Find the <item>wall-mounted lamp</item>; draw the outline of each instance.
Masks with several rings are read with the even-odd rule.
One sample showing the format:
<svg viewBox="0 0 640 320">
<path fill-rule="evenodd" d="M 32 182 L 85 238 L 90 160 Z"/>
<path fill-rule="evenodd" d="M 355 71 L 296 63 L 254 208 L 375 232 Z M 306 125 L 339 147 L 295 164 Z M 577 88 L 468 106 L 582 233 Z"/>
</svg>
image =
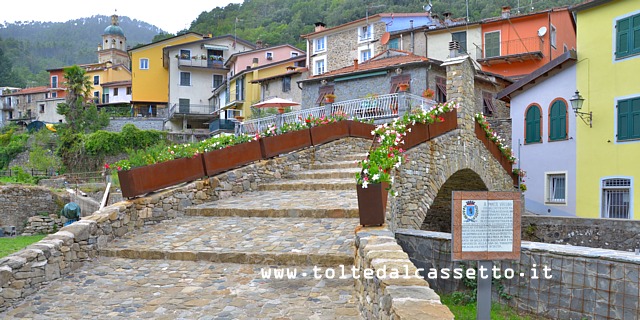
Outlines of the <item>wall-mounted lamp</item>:
<svg viewBox="0 0 640 320">
<path fill-rule="evenodd" d="M 403 71 L 402 68 L 397 68 L 396 70 L 395 68 L 395 73 L 399 75 L 402 74 Z"/>
<path fill-rule="evenodd" d="M 327 84 L 327 80 L 326 79 L 322 79 L 321 82 L 322 85 L 326 85 Z"/>
<path fill-rule="evenodd" d="M 583 121 L 584 122 L 590 126 L 590 129 L 592 126 L 592 112 L 580 112 L 581 108 L 582 110 L 583 103 L 585 99 L 581 96 L 578 90 L 576 90 L 574 95 L 570 100 L 571 106 L 574 111 L 575 115 L 580 117 Z"/>
</svg>

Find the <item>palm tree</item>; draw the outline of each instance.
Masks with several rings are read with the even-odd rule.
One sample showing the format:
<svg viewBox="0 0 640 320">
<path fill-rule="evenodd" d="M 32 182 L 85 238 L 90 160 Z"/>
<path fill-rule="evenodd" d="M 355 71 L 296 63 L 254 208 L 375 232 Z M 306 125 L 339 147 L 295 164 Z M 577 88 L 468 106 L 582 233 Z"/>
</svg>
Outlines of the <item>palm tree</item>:
<svg viewBox="0 0 640 320">
<path fill-rule="evenodd" d="M 67 123 L 73 131 L 77 131 L 80 129 L 81 123 L 78 121 L 82 115 L 92 89 L 92 84 L 88 77 L 85 70 L 76 65 L 64 69 L 65 86 L 67 87 L 66 104 L 58 104 L 58 113 L 65 116 Z"/>
</svg>

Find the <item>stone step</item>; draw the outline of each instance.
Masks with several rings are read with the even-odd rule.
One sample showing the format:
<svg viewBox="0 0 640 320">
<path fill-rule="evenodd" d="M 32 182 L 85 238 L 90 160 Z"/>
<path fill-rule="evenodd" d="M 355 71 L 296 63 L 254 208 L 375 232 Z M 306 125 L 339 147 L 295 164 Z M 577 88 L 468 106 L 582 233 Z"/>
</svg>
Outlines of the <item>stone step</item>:
<svg viewBox="0 0 640 320">
<path fill-rule="evenodd" d="M 362 160 L 366 158 L 367 154 L 368 153 L 353 153 L 351 154 L 347 154 L 336 157 L 335 161 L 349 161 Z"/>
<path fill-rule="evenodd" d="M 315 179 L 353 179 L 355 182 L 355 174 L 361 170 L 357 167 L 352 168 L 342 169 L 318 169 L 303 171 L 294 174 L 294 179 L 304 180 Z"/>
<path fill-rule="evenodd" d="M 360 165 L 359 164 L 353 160 L 351 161 L 340 161 L 324 163 L 316 163 L 311 165 L 311 169 L 313 170 L 320 169 L 339 169 L 356 168 Z"/>
<path fill-rule="evenodd" d="M 287 180 L 264 184 L 259 186 L 259 190 L 264 191 L 287 190 L 287 191 L 318 190 L 355 190 L 356 186 L 355 179 L 310 179 L 306 180 Z"/>
<path fill-rule="evenodd" d="M 102 256 L 136 259 L 154 259 L 196 261 L 208 261 L 216 263 L 266 264 L 271 265 L 330 266 L 353 265 L 353 248 L 354 230 L 358 224 L 359 219 L 336 219 L 228 217 L 213 219 L 205 217 L 180 217 L 163 223 L 144 227 L 137 234 L 117 239 L 107 248 L 100 251 Z"/>
<path fill-rule="evenodd" d="M 358 218 L 357 196 L 355 188 L 348 190 L 315 190 L 293 191 L 261 191 L 244 193 L 238 196 L 186 208 L 185 214 L 190 216 L 247 217 L 265 217 L 288 218 L 298 217 L 305 218 Z"/>
</svg>

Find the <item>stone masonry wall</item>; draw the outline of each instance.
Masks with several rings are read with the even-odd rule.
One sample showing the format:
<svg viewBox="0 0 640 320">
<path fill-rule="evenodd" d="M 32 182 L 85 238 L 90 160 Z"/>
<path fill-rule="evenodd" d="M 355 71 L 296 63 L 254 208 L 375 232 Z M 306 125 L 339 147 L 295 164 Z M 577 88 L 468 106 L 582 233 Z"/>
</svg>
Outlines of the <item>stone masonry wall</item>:
<svg viewBox="0 0 640 320">
<path fill-rule="evenodd" d="M 395 240 L 394 235 L 386 226 L 380 227 L 367 227 L 356 231 L 355 267 L 358 273 L 354 275 L 356 295 L 361 316 L 365 319 L 454 319 L 453 315 L 447 307 L 441 304 L 439 297 L 417 271 L 416 267 Z M 391 274 L 396 272 L 397 276 Z"/>
<path fill-rule="evenodd" d="M 326 44 L 327 52 L 327 72 L 349 66 L 353 65 L 353 60 L 358 58 L 358 48 L 367 44 L 368 42 L 358 43 L 358 28 L 362 27 L 362 25 L 347 29 L 343 31 L 327 36 Z M 384 22 L 380 22 L 373 24 L 372 39 L 380 39 L 382 35 L 386 30 L 386 26 Z M 382 51 L 384 47 L 379 41 L 371 43 L 369 40 L 372 56 Z M 311 47 L 310 52 L 313 52 Z M 313 47 L 313 41 L 311 41 L 312 45 Z"/>
<path fill-rule="evenodd" d="M 63 216 L 58 217 L 58 214 L 51 214 L 47 216 L 42 216 L 42 215 L 30 217 L 28 220 L 27 225 L 22 234 L 24 236 L 34 235 L 39 234 L 49 234 L 55 232 L 63 227 L 63 224 L 68 220 Z"/>
<path fill-rule="evenodd" d="M 39 215 L 43 213 L 51 214 L 60 212 L 64 204 L 69 201 L 68 195 L 62 194 L 58 194 L 49 189 L 35 186 L 8 185 L 4 186 L 0 186 L 0 207 L 3 211 L 0 215 L 0 227 L 12 226 L 16 226 L 17 233 L 21 234 L 29 217 Z"/>
<path fill-rule="evenodd" d="M 134 125 L 141 130 L 157 130 L 162 131 L 164 128 L 164 119 L 158 118 L 137 118 L 134 117 L 130 118 L 123 118 L 111 119 L 109 125 L 105 129 L 106 131 L 117 132 L 122 131 L 123 126 L 130 123 Z"/>
<path fill-rule="evenodd" d="M 504 292 L 513 298 L 502 301 L 523 311 L 533 313 L 541 317 L 551 319 L 636 319 L 640 311 L 640 282 L 640 256 L 629 252 L 522 241 L 520 261 L 494 261 L 495 265 L 503 271 L 509 268 L 514 269 L 514 277 L 510 279 L 503 278 L 497 282 L 504 286 Z M 396 236 L 400 245 L 418 268 L 441 270 L 443 268 L 457 268 L 464 263 L 451 261 L 451 234 L 403 229 L 397 231 Z M 426 279 L 433 289 L 442 294 L 463 289 L 460 279 Z M 494 290 L 494 301 L 499 298 Z"/>
<path fill-rule="evenodd" d="M 572 217 L 538 216 L 529 215 L 522 215 L 522 239 L 524 240 L 558 244 L 565 244 L 577 246 L 627 251 L 634 251 L 640 247 L 640 221 L 635 220 L 613 219 L 607 219 L 603 218 L 591 219 Z"/>
<path fill-rule="evenodd" d="M 97 256 L 99 251 L 107 246 L 109 242 L 147 224 L 153 224 L 183 215 L 185 207 L 228 197 L 248 191 L 255 191 L 261 182 L 283 179 L 298 171 L 308 168 L 315 159 L 325 159 L 342 152 L 345 148 L 364 153 L 370 145 L 370 141 L 354 138 L 348 138 L 320 146 L 309 148 L 275 158 L 261 161 L 209 178 L 162 190 L 143 197 L 120 202 L 104 208 L 81 220 L 12 255 L 0 259 L 0 312 L 18 303 L 28 296 L 36 292 L 43 286 L 71 272 Z"/>
</svg>

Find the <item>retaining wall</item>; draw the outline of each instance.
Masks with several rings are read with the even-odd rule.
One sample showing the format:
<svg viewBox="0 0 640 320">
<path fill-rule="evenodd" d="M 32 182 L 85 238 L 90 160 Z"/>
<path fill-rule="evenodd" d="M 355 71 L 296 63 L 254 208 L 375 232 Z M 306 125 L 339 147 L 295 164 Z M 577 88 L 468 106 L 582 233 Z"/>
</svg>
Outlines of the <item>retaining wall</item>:
<svg viewBox="0 0 640 320">
<path fill-rule="evenodd" d="M 15 226 L 18 234 L 22 233 L 29 217 L 39 215 L 42 213 L 53 214 L 59 213 L 62 208 L 69 200 L 69 196 L 64 194 L 58 194 L 50 189 L 36 186 L 7 185 L 5 186 L 0 186 L 0 208 L 2 208 L 0 215 L 0 227 Z"/>
</svg>

